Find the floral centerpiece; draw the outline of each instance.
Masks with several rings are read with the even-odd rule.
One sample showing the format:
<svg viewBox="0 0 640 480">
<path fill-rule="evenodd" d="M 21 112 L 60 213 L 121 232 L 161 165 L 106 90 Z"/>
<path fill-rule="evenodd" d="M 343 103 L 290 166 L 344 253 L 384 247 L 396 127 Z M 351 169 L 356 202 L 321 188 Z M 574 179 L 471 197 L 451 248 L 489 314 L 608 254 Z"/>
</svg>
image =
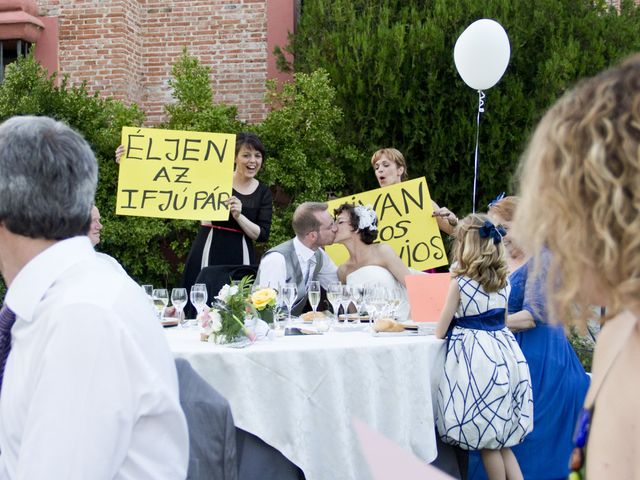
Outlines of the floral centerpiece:
<svg viewBox="0 0 640 480">
<path fill-rule="evenodd" d="M 245 328 L 244 319 L 250 311 L 248 303 L 252 282 L 252 276 L 246 276 L 236 284 L 224 285 L 216 297 L 212 307 L 202 312 L 198 318 L 202 340 L 218 343 L 231 343 L 242 337 L 251 337 L 251 333 Z"/>
<path fill-rule="evenodd" d="M 256 316 L 257 316 L 267 323 L 273 323 L 276 310 L 277 291 L 267 286 L 266 288 L 261 288 L 253 292 L 250 298 L 250 302 L 252 310 Z"/>
<path fill-rule="evenodd" d="M 273 322 L 276 304 L 277 292 L 271 288 L 262 288 L 251 293 L 253 281 L 253 276 L 245 276 L 238 283 L 224 285 L 216 297 L 212 307 L 202 312 L 198 318 L 202 341 L 210 341 L 216 343 L 231 343 L 246 337 L 253 341 L 256 337 L 255 318 L 257 317 L 267 323 Z M 268 326 L 263 323 L 261 328 L 256 330 L 268 330 Z"/>
</svg>

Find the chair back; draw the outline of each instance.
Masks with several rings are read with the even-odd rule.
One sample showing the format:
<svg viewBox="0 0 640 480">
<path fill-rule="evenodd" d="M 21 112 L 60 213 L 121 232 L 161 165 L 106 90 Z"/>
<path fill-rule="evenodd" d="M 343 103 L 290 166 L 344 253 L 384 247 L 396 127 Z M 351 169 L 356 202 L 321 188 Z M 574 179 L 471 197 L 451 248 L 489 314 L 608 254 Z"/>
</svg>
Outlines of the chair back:
<svg viewBox="0 0 640 480">
<path fill-rule="evenodd" d="M 191 366 L 187 360 L 179 358 L 176 361 L 179 385 L 180 402 L 186 418 L 188 426 L 190 447 L 187 480 L 208 480 L 212 479 L 229 480 L 238 480 L 238 465 L 236 431 L 230 407 L 228 401 L 201 377 Z"/>
<path fill-rule="evenodd" d="M 240 280 L 247 275 L 253 275 L 255 279 L 258 268 L 258 265 L 214 265 L 203 268 L 197 276 L 196 283 L 203 283 L 207 285 L 208 299 L 210 305 L 214 298 L 225 284 L 229 284 L 234 280 Z"/>
</svg>

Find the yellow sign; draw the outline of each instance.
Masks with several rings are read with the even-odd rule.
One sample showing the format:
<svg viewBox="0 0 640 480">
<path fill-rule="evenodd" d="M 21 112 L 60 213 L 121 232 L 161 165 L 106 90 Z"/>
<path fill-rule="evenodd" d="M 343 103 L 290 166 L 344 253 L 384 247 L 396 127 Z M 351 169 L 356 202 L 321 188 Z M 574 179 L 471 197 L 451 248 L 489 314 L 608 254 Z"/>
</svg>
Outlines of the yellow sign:
<svg viewBox="0 0 640 480">
<path fill-rule="evenodd" d="M 390 245 L 409 268 L 424 270 L 448 264 L 444 246 L 436 220 L 432 215 L 433 210 L 426 179 L 420 178 L 334 200 L 328 202 L 330 213 L 343 203 L 372 205 L 378 217 L 378 242 L 382 241 Z M 344 246 L 335 244 L 325 248 L 328 254 L 338 266 L 348 260 L 348 252 Z"/>
<path fill-rule="evenodd" d="M 200 220 L 227 220 L 230 214 L 225 201 L 231 196 L 235 149 L 235 134 L 230 134 L 124 127 L 122 131 L 122 144 L 125 150 L 120 163 L 116 212 L 121 215 Z"/>
</svg>

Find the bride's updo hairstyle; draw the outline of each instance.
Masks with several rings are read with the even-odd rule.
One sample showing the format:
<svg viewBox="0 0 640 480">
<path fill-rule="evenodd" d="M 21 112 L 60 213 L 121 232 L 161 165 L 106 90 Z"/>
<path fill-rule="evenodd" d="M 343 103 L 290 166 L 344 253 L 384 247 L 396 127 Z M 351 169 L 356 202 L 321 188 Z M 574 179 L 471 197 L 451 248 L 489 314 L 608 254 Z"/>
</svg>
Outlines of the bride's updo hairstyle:
<svg viewBox="0 0 640 480">
<path fill-rule="evenodd" d="M 371 207 L 359 205 L 358 206 L 348 203 L 344 203 L 334 210 L 334 214 L 336 217 L 343 212 L 347 212 L 349 217 L 349 222 L 352 230 L 358 232 L 362 241 L 367 245 L 371 244 L 376 240 L 378 235 L 377 228 L 377 216 Z"/>
</svg>

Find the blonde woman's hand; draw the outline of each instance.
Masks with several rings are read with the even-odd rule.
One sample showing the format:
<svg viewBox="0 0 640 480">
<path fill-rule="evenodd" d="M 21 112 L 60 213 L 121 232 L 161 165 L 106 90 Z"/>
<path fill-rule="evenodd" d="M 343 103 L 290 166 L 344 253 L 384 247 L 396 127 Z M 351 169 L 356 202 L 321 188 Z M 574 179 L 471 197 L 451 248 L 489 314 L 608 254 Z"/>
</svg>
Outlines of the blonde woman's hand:
<svg viewBox="0 0 640 480">
<path fill-rule="evenodd" d="M 433 212 L 433 217 L 438 217 L 445 218 L 451 226 L 456 226 L 458 222 L 457 216 L 446 207 L 440 207 Z"/>
</svg>

